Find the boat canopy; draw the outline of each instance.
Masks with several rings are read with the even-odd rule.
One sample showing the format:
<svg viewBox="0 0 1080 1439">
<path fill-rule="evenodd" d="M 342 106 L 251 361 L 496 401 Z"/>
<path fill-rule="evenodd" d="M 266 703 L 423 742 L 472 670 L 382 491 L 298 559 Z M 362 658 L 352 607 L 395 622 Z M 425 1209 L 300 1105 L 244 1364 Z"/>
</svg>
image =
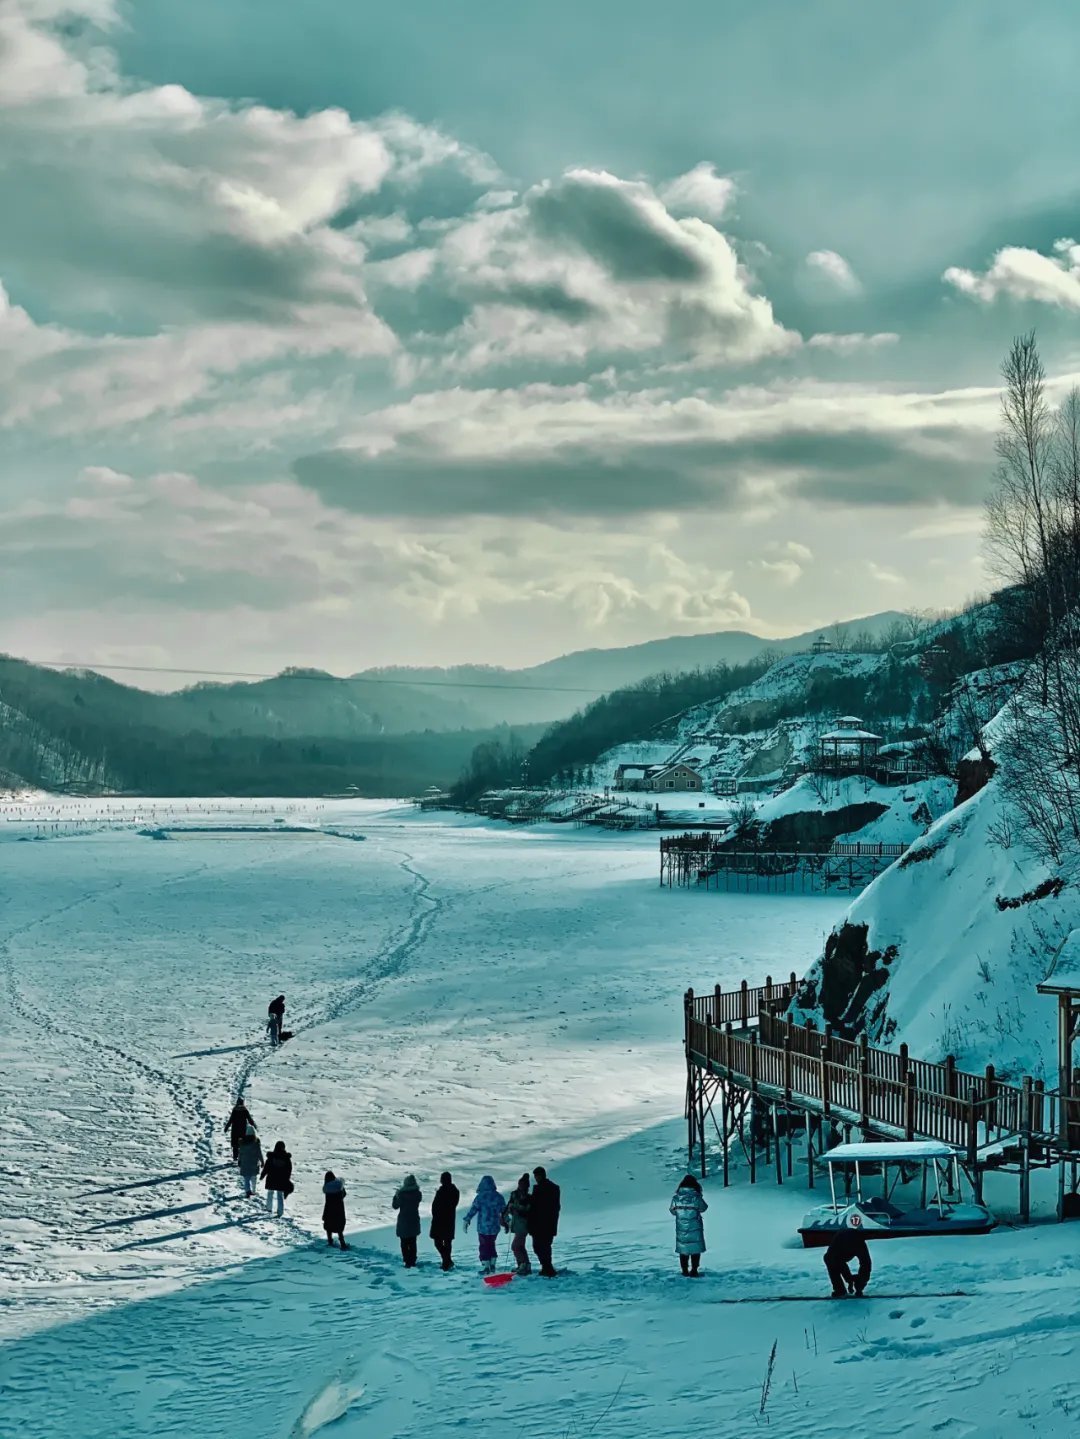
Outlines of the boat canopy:
<svg viewBox="0 0 1080 1439">
<path fill-rule="evenodd" d="M 868 1142 L 857 1142 L 841 1144 L 820 1155 L 820 1161 L 829 1164 L 946 1160 L 954 1158 L 956 1151 L 944 1143 L 930 1140 L 926 1141 Z"/>
</svg>

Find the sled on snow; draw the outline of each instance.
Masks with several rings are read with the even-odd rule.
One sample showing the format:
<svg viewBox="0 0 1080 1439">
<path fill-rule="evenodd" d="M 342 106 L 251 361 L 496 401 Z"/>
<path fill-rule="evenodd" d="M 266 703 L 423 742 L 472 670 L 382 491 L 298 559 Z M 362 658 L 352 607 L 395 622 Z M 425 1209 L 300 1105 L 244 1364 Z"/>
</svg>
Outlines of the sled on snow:
<svg viewBox="0 0 1080 1439">
<path fill-rule="evenodd" d="M 840 1144 L 820 1157 L 829 1170 L 831 1202 L 809 1211 L 798 1231 L 806 1248 L 827 1246 L 840 1230 L 857 1231 L 865 1241 L 890 1238 L 982 1234 L 996 1227 L 993 1214 L 972 1195 L 964 1199 L 957 1153 L 938 1141 L 880 1142 Z M 911 1182 L 911 1169 L 921 1174 L 921 1200 L 918 1206 L 905 1208 L 893 1201 L 899 1184 Z M 881 1194 L 864 1194 L 864 1179 L 877 1172 L 881 1174 Z M 837 1196 L 837 1171 L 843 1179 L 843 1194 Z M 933 1197 L 928 1199 L 932 1180 Z"/>
</svg>

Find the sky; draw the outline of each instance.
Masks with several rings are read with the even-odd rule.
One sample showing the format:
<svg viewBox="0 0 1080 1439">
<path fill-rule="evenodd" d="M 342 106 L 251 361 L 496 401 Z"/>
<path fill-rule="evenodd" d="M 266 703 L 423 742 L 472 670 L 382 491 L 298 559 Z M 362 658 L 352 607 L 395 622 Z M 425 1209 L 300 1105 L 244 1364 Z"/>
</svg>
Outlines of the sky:
<svg viewBox="0 0 1080 1439">
<path fill-rule="evenodd" d="M 629 0 L 406 1 L 384 8 L 318 0 L 0 0 L 0 649 L 35 659 L 260 671 L 307 663 L 347 674 L 373 664 L 532 663 L 568 650 L 738 627 L 772 637 L 886 609 L 953 607 L 992 584 L 980 553 L 981 506 L 993 476 L 1000 359 L 1014 334 L 1036 326 L 1055 394 L 1080 378 L 1080 236 L 1074 144 L 1080 118 L 1073 7 L 1066 0 L 792 4 Z"/>
</svg>

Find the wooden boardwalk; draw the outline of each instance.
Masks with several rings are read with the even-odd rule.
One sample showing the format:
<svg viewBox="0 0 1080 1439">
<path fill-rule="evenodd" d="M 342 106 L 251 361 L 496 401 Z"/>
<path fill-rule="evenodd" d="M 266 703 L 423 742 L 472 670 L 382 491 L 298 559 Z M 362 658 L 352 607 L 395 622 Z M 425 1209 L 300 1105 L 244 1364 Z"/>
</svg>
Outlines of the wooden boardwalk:
<svg viewBox="0 0 1080 1439">
<path fill-rule="evenodd" d="M 828 848 L 732 848 L 713 834 L 689 833 L 660 839 L 660 884 L 668 886 L 699 886 L 722 889 L 812 892 L 827 890 L 859 891 L 906 852 L 903 844 L 865 843 L 837 843 Z"/>
<path fill-rule="evenodd" d="M 984 1169 L 1014 1169 L 1020 1176 L 1020 1217 L 1030 1216 L 1030 1168 L 1048 1166 L 1080 1152 L 1080 1099 L 1046 1091 L 1043 1082 L 1026 1077 L 1018 1085 L 999 1080 L 992 1065 L 979 1075 L 958 1069 L 951 1057 L 938 1065 L 911 1057 L 905 1044 L 894 1052 L 869 1045 L 864 1035 L 855 1042 L 792 1020 L 785 1014 L 798 984 L 793 974 L 788 981 L 697 995 L 687 990 L 684 1007 L 690 1161 L 697 1147 L 705 1173 L 707 1122 L 711 1119 L 720 1142 L 726 1184 L 729 1146 L 737 1136 L 744 1145 L 755 1180 L 757 1139 L 765 1132 L 769 1151 L 775 1146 L 776 1178 L 782 1183 L 781 1134 L 786 1139 L 788 1176 L 792 1171 L 793 1133 L 799 1116 L 805 1133 L 809 1177 L 812 1185 L 814 1161 L 825 1150 L 827 1132 L 860 1130 L 864 1135 L 890 1139 L 934 1139 L 954 1148 L 980 1195 Z"/>
</svg>

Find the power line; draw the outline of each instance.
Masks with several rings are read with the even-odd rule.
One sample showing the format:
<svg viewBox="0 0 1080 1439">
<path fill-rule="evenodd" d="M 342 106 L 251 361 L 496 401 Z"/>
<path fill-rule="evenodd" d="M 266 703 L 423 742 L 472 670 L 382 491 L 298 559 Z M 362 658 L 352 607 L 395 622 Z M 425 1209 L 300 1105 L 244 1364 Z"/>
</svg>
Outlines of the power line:
<svg viewBox="0 0 1080 1439">
<path fill-rule="evenodd" d="M 0 656 L 0 664 L 5 660 L 58 670 L 88 670 L 95 673 L 109 672 L 157 674 L 217 680 L 252 681 L 280 680 L 390 686 L 409 688 L 443 688 L 492 691 L 496 692 L 517 691 L 532 693 L 554 693 L 598 696 L 610 693 L 611 687 L 583 687 L 520 683 L 490 683 L 479 681 L 439 679 L 416 679 L 361 675 L 343 676 L 321 673 L 287 671 L 276 673 L 207 670 L 196 667 L 179 667 L 91 662 L 68 660 L 22 659 L 12 656 Z M 625 681 L 612 687 L 619 689 L 633 684 L 637 681 Z M 763 651 L 769 648 L 767 641 L 763 641 Z"/>
</svg>

